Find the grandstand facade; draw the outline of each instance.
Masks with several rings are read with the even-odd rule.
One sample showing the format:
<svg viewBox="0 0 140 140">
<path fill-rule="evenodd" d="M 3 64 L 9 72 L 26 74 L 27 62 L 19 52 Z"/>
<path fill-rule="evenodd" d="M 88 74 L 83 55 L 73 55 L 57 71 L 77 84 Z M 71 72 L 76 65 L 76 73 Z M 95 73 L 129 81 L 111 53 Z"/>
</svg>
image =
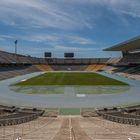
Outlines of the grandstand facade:
<svg viewBox="0 0 140 140">
<path fill-rule="evenodd" d="M 98 64 L 103 64 L 107 62 L 109 58 L 40 58 L 28 56 L 21 55 L 7 52 L 1 51 L 0 52 L 0 64 L 96 64 L 100 63 Z"/>
<path fill-rule="evenodd" d="M 112 67 L 106 67 L 104 70 L 111 73 L 115 73 L 126 77 L 138 80 L 140 80 L 140 36 L 137 37 L 129 40 L 113 46 L 104 50 L 105 51 L 118 51 L 122 52 L 122 57 L 118 58 L 116 58 L 116 61 L 112 61 L 111 63 Z"/>
<path fill-rule="evenodd" d="M 52 71 L 54 70 L 59 71 L 63 70 L 64 71 L 82 71 L 86 70 L 89 71 L 98 70 L 110 59 L 108 58 L 39 58 L 28 56 L 21 55 L 7 52 L 1 51 L 0 52 L 0 80 L 6 79 L 9 78 L 20 75 L 28 74 L 29 73 L 41 71 Z M 100 65 L 98 66 L 96 68 L 96 65 Z"/>
<path fill-rule="evenodd" d="M 122 59 L 119 60 L 118 65 L 135 65 L 140 64 L 140 36 L 137 37 L 129 40 L 113 46 L 109 48 L 103 50 L 108 51 L 118 51 L 122 52 L 122 57 L 123 55 Z"/>
</svg>

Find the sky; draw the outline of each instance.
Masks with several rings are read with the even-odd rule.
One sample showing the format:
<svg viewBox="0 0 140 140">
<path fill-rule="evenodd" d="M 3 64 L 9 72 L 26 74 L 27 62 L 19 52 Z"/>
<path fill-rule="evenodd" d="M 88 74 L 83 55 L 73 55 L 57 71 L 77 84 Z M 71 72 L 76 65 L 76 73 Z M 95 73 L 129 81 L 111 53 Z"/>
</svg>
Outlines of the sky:
<svg viewBox="0 0 140 140">
<path fill-rule="evenodd" d="M 121 56 L 120 52 L 109 52 L 101 51 L 105 48 L 111 47 L 111 46 L 140 35 L 140 0 L 0 0 L 0 50 L 11 52 L 14 52 L 14 41 L 18 39 L 18 50 L 17 48 L 19 54 L 29 55 L 39 57 L 43 57 L 45 52 L 52 52 L 53 57 L 63 57 L 63 52 L 74 52 L 76 57 L 106 57 Z"/>
</svg>

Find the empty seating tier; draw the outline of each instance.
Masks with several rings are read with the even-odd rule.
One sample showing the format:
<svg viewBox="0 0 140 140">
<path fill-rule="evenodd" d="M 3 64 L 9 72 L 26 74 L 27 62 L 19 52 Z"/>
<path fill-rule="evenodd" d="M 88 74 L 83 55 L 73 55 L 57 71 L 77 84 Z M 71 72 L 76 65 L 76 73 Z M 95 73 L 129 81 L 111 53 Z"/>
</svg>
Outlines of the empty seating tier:
<svg viewBox="0 0 140 140">
<path fill-rule="evenodd" d="M 69 64 L 65 65 L 67 64 L 63 65 L 65 64 L 59 65 L 61 64 L 57 65 L 51 65 L 52 69 L 56 71 L 84 71 L 86 69 L 87 65 L 83 65 L 81 64 L 82 65 L 78 64 L 77 65 L 75 64 L 76 65 Z"/>
<path fill-rule="evenodd" d="M 104 66 L 105 65 L 97 64 L 91 64 L 93 65 L 88 65 L 86 69 L 84 70 L 86 71 L 90 71 L 95 72 L 101 70 Z"/>
<path fill-rule="evenodd" d="M 22 75 L 24 75 L 30 73 L 39 71 L 37 68 L 31 65 L 10 65 L 8 66 L 0 66 L 0 80 L 2 80 L 17 76 Z"/>
<path fill-rule="evenodd" d="M 23 108 L 10 107 L 6 106 L 0 106 L 0 126 L 15 125 L 23 123 L 30 121 L 31 121 L 38 118 L 39 116 L 43 115 L 44 111 L 43 110 L 39 110 L 35 108 L 31 109 Z"/>
<path fill-rule="evenodd" d="M 43 64 L 37 64 L 39 65 L 34 65 L 35 67 L 41 71 L 53 71 L 52 67 L 51 66 L 46 64 L 47 65 Z"/>
<path fill-rule="evenodd" d="M 103 118 L 114 122 L 127 124 L 134 125 L 140 125 L 140 115 L 137 113 L 140 112 L 140 106 L 132 106 L 134 107 L 122 108 L 115 108 L 117 107 L 109 109 L 107 108 L 97 110 L 96 112 L 98 115 L 103 117 Z"/>
</svg>

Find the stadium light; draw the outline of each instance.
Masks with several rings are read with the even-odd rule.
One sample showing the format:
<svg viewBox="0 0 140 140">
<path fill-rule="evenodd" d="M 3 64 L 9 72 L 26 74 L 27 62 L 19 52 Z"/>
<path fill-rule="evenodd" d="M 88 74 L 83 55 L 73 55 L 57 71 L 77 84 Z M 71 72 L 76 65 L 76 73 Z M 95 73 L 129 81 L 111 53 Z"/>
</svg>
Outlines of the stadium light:
<svg viewBox="0 0 140 140">
<path fill-rule="evenodd" d="M 14 44 L 15 42 L 15 54 L 17 54 L 17 46 L 18 40 L 15 40 Z"/>
</svg>

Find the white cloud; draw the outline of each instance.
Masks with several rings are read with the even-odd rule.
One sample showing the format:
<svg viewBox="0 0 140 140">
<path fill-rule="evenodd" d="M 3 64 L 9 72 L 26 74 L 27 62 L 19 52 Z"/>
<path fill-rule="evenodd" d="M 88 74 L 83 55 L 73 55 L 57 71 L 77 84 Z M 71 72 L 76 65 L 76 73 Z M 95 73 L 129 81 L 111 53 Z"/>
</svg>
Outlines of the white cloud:
<svg viewBox="0 0 140 140">
<path fill-rule="evenodd" d="M 76 36 L 70 36 L 69 39 L 71 43 L 75 44 L 88 45 L 93 44 L 91 45 L 96 44 L 96 42 L 90 39 L 82 37 Z"/>
<path fill-rule="evenodd" d="M 81 47 L 71 47 L 56 45 L 58 46 L 54 46 L 51 50 L 50 48 L 50 51 L 55 51 L 64 52 L 68 51 L 71 52 L 69 51 L 76 52 L 82 52 L 95 51 L 96 49 L 96 51 L 100 49 L 96 48 L 91 48 L 85 47 L 87 48 L 83 47 L 85 48 Z"/>
<path fill-rule="evenodd" d="M 53 3 L 52 1 L 48 0 L 47 1 L 41 0 L 23 0 L 25 1 L 17 0 L 1 0 L 0 3 L 0 17 L 1 21 L 6 23 L 6 24 L 23 26 L 38 27 L 42 28 L 46 27 L 50 27 L 63 28 L 74 28 L 78 27 L 87 26 L 87 18 L 83 19 L 85 17 L 79 17 L 77 12 L 71 11 L 67 11 L 67 10 L 64 5 L 63 9 L 61 6 L 61 2 L 60 4 Z M 79 21 L 81 21 L 83 20 L 85 21 L 81 23 L 83 24 L 79 24 Z"/>
<path fill-rule="evenodd" d="M 128 15 L 134 18 L 140 18 L 140 13 L 137 13 L 128 11 L 120 10 L 121 13 L 127 15 Z"/>
<path fill-rule="evenodd" d="M 126 14 L 135 18 L 140 18 L 140 0 L 81 0 L 83 1 L 79 0 L 72 0 L 68 2 L 74 3 L 85 4 L 83 5 L 88 4 L 105 6 L 107 8 L 112 9 L 112 11 L 124 14 Z M 64 1 L 66 0 L 62 0 Z"/>
<path fill-rule="evenodd" d="M 50 35 L 42 34 L 38 34 L 36 35 L 32 35 L 30 36 L 29 34 L 29 37 L 23 39 L 30 41 L 39 42 L 46 42 L 50 41 L 51 42 L 58 42 L 59 41 L 59 37 L 55 35 Z"/>
<path fill-rule="evenodd" d="M 138 0 L 67 0 L 58 0 L 60 1 L 54 0 L 55 1 L 49 0 L 1 0 L 0 3 L 0 21 L 5 23 L 9 25 L 22 27 L 26 26 L 27 27 L 40 28 L 53 27 L 61 29 L 72 29 L 81 28 L 85 27 L 90 29 L 93 28 L 96 22 L 97 11 L 95 10 L 94 6 L 104 6 L 111 9 L 115 12 L 119 12 L 123 14 L 127 14 L 134 17 L 140 17 L 140 1 Z M 93 6 L 92 12 L 90 8 L 90 14 L 87 8 L 86 11 L 83 7 L 88 5 Z"/>
<path fill-rule="evenodd" d="M 73 35 L 63 35 L 57 34 L 51 35 L 43 34 L 39 34 L 37 35 L 32 35 L 27 37 L 23 37 L 25 40 L 37 42 L 44 42 L 48 43 L 57 44 L 65 42 L 69 44 L 74 44 L 87 45 L 91 45 L 95 44 L 95 41 L 92 40 L 87 38 Z"/>
<path fill-rule="evenodd" d="M 121 13 L 122 15 L 126 15 L 126 14 L 132 17 L 136 18 L 140 18 L 140 7 L 139 9 L 140 5 L 140 1 L 138 0 L 105 0 L 103 1 L 107 4 L 105 5 L 112 9 L 112 11 L 114 11 L 116 13 Z"/>
<path fill-rule="evenodd" d="M 0 38 L 4 40 L 9 39 L 13 39 L 15 37 L 8 35 L 0 35 Z"/>
<path fill-rule="evenodd" d="M 0 35 L 0 39 L 2 40 L 6 40 L 13 39 L 13 40 L 18 39 L 19 41 L 21 40 L 33 42 L 38 42 L 48 44 L 54 45 L 59 44 L 63 44 L 64 42 L 68 44 L 72 44 L 87 45 L 94 45 L 97 43 L 91 39 L 79 36 L 72 35 L 68 35 L 52 34 L 40 34 L 42 33 L 35 34 L 29 33 L 31 34 L 26 35 L 28 34 L 24 35 Z"/>
</svg>

